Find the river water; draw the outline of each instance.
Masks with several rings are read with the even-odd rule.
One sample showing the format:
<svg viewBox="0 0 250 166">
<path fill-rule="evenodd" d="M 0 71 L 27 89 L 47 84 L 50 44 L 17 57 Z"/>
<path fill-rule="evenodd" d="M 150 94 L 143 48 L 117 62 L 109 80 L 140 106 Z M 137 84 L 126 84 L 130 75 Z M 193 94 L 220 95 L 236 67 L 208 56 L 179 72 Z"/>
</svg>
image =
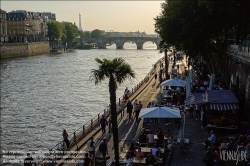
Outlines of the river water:
<svg viewBox="0 0 250 166">
<path fill-rule="evenodd" d="M 118 87 L 117 94 L 117 98 L 121 97 L 126 86 L 131 90 L 134 86 L 140 82 L 152 68 L 152 65 L 164 55 L 157 50 L 116 50 L 108 49 L 104 50 L 94 49 L 92 50 L 77 50 L 73 53 L 54 54 L 50 54 L 28 57 L 6 60 L 1 60 L 1 149 L 12 151 L 24 151 L 47 150 L 62 140 L 62 130 L 66 129 L 69 134 L 80 127 L 107 107 L 109 104 L 108 79 L 97 86 L 89 80 L 91 73 L 91 69 L 97 69 L 97 65 L 95 58 L 103 58 L 112 59 L 118 57 L 122 57 L 129 64 L 136 74 L 136 78 L 132 80 L 128 80 Z"/>
</svg>

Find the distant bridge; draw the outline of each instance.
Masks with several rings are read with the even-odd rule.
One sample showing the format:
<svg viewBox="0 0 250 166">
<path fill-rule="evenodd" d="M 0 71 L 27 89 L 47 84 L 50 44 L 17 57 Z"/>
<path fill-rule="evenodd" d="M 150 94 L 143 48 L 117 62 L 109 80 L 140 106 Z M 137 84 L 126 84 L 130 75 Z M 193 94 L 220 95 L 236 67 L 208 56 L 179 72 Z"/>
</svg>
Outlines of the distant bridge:
<svg viewBox="0 0 250 166">
<path fill-rule="evenodd" d="M 116 44 L 117 49 L 123 49 L 124 43 L 129 42 L 135 43 L 137 45 L 137 49 L 143 49 L 143 44 L 146 42 L 150 41 L 156 44 L 158 50 L 158 44 L 160 43 L 161 39 L 162 38 L 156 37 L 106 37 L 104 38 L 78 38 L 77 37 L 76 42 L 81 43 L 97 43 L 99 49 L 106 49 L 107 44 L 111 44 L 112 43 Z"/>
</svg>

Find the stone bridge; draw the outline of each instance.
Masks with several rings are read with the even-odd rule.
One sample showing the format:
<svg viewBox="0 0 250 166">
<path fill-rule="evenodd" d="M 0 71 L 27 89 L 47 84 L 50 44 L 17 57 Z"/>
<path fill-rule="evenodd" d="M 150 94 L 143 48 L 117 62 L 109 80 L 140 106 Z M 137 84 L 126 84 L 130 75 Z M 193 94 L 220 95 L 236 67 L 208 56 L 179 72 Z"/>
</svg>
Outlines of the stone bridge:
<svg viewBox="0 0 250 166">
<path fill-rule="evenodd" d="M 107 37 L 103 38 L 78 38 L 77 37 L 76 42 L 81 43 L 97 43 L 99 49 L 106 49 L 107 44 L 111 44 L 112 43 L 116 44 L 117 49 L 123 49 L 124 43 L 127 42 L 131 42 L 136 44 L 137 45 L 137 49 L 143 49 L 143 44 L 146 42 L 150 41 L 156 44 L 157 46 L 157 50 L 158 48 L 159 50 L 158 45 L 162 39 L 158 37 Z"/>
</svg>

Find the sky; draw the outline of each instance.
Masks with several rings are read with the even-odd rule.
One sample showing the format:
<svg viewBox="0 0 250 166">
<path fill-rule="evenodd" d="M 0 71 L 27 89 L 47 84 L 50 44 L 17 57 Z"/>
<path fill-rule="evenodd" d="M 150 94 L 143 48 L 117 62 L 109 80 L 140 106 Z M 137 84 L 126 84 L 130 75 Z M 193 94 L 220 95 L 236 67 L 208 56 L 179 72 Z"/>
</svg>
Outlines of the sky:
<svg viewBox="0 0 250 166">
<path fill-rule="evenodd" d="M 144 31 L 148 34 L 155 34 L 154 27 L 154 18 L 161 13 L 161 4 L 166 1 L 162 0 L 148 1 L 132 1 L 134 0 L 126 1 L 127 0 L 119 1 L 108 0 L 106 1 L 88 1 L 84 0 L 80 1 L 71 1 L 67 0 L 63 1 L 47 1 L 49 0 L 41 1 L 23 1 L 1 0 L 1 8 L 7 12 L 14 10 L 24 10 L 36 12 L 51 12 L 56 14 L 56 21 L 66 21 L 74 23 L 74 21 L 78 27 L 79 23 L 79 12 L 81 15 L 82 29 L 84 30 L 91 31 L 97 29 L 108 31 L 127 32 L 133 32 L 137 31 L 144 32 Z"/>
</svg>

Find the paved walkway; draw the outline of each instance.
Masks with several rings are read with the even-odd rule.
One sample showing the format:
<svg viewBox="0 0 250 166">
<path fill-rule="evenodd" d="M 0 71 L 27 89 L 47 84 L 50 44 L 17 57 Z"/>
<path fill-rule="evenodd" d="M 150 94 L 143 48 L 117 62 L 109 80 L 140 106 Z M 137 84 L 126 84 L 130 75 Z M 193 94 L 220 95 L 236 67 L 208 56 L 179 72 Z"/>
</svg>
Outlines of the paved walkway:
<svg viewBox="0 0 250 166">
<path fill-rule="evenodd" d="M 187 112 L 186 114 L 186 119 L 185 117 L 186 123 L 184 133 L 184 138 L 189 139 L 189 144 L 184 144 L 184 150 L 186 151 L 181 151 L 178 149 L 176 149 L 173 160 L 172 165 L 173 166 L 191 166 L 195 165 L 197 166 L 201 166 L 205 165 L 202 161 L 202 160 L 204 156 L 204 150 L 205 146 L 202 143 L 211 135 L 201 128 L 202 124 L 202 120 L 197 120 L 194 118 L 190 118 Z M 183 130 L 182 126 L 179 131 L 179 135 L 178 138 L 182 138 L 182 128 Z"/>
</svg>

